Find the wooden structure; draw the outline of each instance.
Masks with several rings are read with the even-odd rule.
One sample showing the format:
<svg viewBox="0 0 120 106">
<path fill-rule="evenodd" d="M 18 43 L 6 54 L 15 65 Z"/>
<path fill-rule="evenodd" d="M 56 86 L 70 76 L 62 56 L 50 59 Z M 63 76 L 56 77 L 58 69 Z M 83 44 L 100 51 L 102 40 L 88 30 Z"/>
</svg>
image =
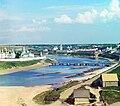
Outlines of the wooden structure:
<svg viewBox="0 0 120 106">
<path fill-rule="evenodd" d="M 119 82 L 117 74 L 102 74 L 100 78 L 101 85 L 104 87 L 113 86 L 118 86 L 118 80 Z"/>
<path fill-rule="evenodd" d="M 76 105 L 83 104 L 89 104 L 90 95 L 90 91 L 88 89 L 84 89 L 78 88 L 79 89 L 75 89 L 73 93 L 74 101 L 75 106 Z"/>
</svg>

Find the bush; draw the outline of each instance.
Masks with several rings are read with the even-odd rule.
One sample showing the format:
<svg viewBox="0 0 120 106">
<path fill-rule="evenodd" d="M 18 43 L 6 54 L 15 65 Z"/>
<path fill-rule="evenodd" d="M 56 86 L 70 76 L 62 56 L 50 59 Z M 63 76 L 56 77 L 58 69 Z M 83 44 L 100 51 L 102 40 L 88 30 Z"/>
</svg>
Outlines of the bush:
<svg viewBox="0 0 120 106">
<path fill-rule="evenodd" d="M 97 87 L 100 86 L 100 79 L 99 78 L 97 79 L 96 80 L 92 82 L 91 86 L 93 87 Z"/>
<path fill-rule="evenodd" d="M 48 91 L 44 92 L 43 92 L 37 95 L 33 98 L 33 101 L 38 104 L 45 104 L 44 99 L 48 92 Z"/>
<path fill-rule="evenodd" d="M 47 94 L 44 99 L 45 103 L 45 104 L 49 104 L 52 103 L 52 102 L 57 100 L 58 98 L 59 100 L 60 94 L 61 93 L 55 90 L 53 90 Z"/>
</svg>

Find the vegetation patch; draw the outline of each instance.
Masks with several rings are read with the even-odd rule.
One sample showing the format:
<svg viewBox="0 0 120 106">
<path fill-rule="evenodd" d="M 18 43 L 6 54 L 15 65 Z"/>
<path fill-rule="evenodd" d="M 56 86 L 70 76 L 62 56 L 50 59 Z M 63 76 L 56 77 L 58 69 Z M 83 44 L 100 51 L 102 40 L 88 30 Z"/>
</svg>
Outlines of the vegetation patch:
<svg viewBox="0 0 120 106">
<path fill-rule="evenodd" d="M 52 63 L 56 61 L 52 59 L 47 58 L 49 59 L 47 59 L 43 60 L 47 63 Z"/>
<path fill-rule="evenodd" d="M 63 91 L 75 85 L 79 84 L 79 81 L 72 81 L 74 82 L 69 82 L 68 84 L 63 86 L 59 88 L 57 88 L 57 90 L 62 92 Z"/>
<path fill-rule="evenodd" d="M 60 93 L 69 88 L 75 85 L 79 84 L 79 82 L 77 81 L 72 81 L 74 82 L 69 82 L 68 84 L 56 89 L 43 92 L 37 95 L 33 98 L 33 101 L 38 104 L 43 104 L 41 105 L 45 104 L 49 104 L 59 99 L 60 95 Z"/>
<path fill-rule="evenodd" d="M 26 61 L 20 62 L 21 61 L 17 62 L 0 62 L 0 67 L 1 71 L 3 69 L 8 69 L 14 67 L 20 67 L 29 66 L 34 64 L 38 64 L 36 63 L 40 62 L 40 60 L 34 60 L 30 61 Z"/>
<path fill-rule="evenodd" d="M 119 56 L 118 56 L 114 54 L 105 53 L 103 54 L 98 55 L 100 56 L 104 58 L 104 57 L 107 58 L 113 59 L 117 61 L 119 60 Z"/>
<path fill-rule="evenodd" d="M 108 101 L 106 102 L 110 104 L 120 101 L 120 92 L 112 91 L 102 91 L 102 98 L 106 101 Z"/>
<path fill-rule="evenodd" d="M 103 90 L 110 90 L 108 91 L 112 90 L 111 91 L 113 90 L 120 91 L 120 86 L 112 86 L 108 87 L 102 87 Z"/>
<path fill-rule="evenodd" d="M 118 67 L 112 71 L 108 73 L 117 73 L 119 80 L 120 82 L 120 66 Z"/>
</svg>

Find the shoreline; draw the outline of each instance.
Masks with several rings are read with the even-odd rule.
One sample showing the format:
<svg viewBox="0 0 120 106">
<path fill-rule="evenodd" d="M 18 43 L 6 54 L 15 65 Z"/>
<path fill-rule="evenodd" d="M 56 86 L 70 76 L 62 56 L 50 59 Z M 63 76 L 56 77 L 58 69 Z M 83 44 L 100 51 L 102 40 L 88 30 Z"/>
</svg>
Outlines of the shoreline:
<svg viewBox="0 0 120 106">
<path fill-rule="evenodd" d="M 110 66 L 111 67 L 107 67 L 100 69 L 99 69 L 93 72 L 87 73 L 86 76 L 85 76 L 81 78 L 73 78 L 72 81 L 80 81 L 89 80 L 96 76 L 100 75 L 100 74 L 108 72 L 108 71 L 117 66 L 118 66 L 118 63 L 116 63 Z"/>
<path fill-rule="evenodd" d="M 50 65 L 50 63 L 39 62 L 39 63 L 28 66 L 22 67 L 14 67 L 9 69 L 1 70 L 0 71 L 0 75 L 3 75 L 17 72 L 26 71 L 35 69 L 40 68 L 46 67 Z"/>
</svg>

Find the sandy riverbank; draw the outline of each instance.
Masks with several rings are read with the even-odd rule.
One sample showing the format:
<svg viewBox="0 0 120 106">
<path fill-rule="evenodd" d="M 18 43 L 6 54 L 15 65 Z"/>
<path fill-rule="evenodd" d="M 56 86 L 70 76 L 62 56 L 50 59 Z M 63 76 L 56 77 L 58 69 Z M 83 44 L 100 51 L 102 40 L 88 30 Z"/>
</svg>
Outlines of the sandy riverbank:
<svg viewBox="0 0 120 106">
<path fill-rule="evenodd" d="M 0 70 L 0 75 L 2 75 L 12 73 L 21 71 L 25 71 L 39 68 L 45 67 L 51 65 L 48 63 L 40 62 L 42 63 L 38 63 L 33 65 L 22 67 L 14 67 L 10 69 L 2 70 Z"/>
<path fill-rule="evenodd" d="M 18 87 L 20 86 L 10 87 L 3 87 L 5 86 L 0 87 L 0 106 L 22 106 L 21 104 L 25 103 L 27 106 L 37 106 L 37 104 L 35 104 L 32 100 L 33 97 L 38 94 L 44 91 L 52 89 L 51 86 L 52 85 L 45 85 L 43 86 L 26 87 L 20 87 L 22 86 Z"/>
</svg>

